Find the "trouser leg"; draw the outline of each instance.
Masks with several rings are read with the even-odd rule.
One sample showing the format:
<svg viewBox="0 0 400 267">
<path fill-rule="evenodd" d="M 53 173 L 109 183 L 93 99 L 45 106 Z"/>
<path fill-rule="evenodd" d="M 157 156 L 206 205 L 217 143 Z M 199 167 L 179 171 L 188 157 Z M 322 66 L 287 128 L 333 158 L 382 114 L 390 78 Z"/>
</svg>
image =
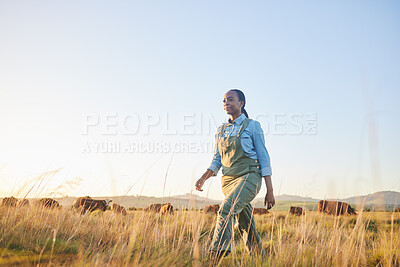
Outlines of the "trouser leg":
<svg viewBox="0 0 400 267">
<path fill-rule="evenodd" d="M 244 207 L 252 201 L 260 190 L 260 184 L 261 180 L 251 176 L 252 174 L 245 176 L 226 184 L 223 187 L 223 191 L 226 197 L 222 203 L 218 214 L 217 221 L 212 243 L 210 250 L 215 251 L 230 251 L 231 249 L 230 243 L 233 231 L 234 221 L 237 214 L 241 213 Z"/>
<path fill-rule="evenodd" d="M 226 197 L 222 203 L 218 212 L 216 227 L 214 233 L 211 250 L 214 251 L 230 251 L 231 247 L 230 243 L 233 231 L 234 221 L 235 219 L 234 210 L 239 208 L 241 205 L 240 201 L 236 197 L 238 194 L 237 190 L 240 190 L 240 187 L 239 187 L 233 191 Z"/>
<path fill-rule="evenodd" d="M 250 251 L 255 251 L 259 254 L 261 251 L 261 255 L 265 256 L 265 251 L 263 247 L 261 238 L 256 229 L 255 224 L 254 216 L 252 212 L 252 207 L 250 203 L 243 208 L 242 212 L 238 214 L 238 218 L 239 230 L 243 237 L 244 241 L 246 245 Z"/>
</svg>

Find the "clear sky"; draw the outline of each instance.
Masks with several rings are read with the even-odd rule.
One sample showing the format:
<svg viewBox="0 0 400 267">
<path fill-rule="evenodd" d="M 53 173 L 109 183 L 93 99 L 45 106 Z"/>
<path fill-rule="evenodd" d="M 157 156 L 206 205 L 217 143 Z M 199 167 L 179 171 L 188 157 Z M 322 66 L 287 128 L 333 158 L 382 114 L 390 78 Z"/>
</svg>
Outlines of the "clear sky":
<svg viewBox="0 0 400 267">
<path fill-rule="evenodd" d="M 400 3 L 396 1 L 153 1 L 0 1 L 0 195 L 33 196 L 58 194 L 102 196 L 107 195 L 138 194 L 152 196 L 173 195 L 194 192 L 194 183 L 211 163 L 216 127 L 228 118 L 222 108 L 222 97 L 229 88 L 240 88 L 246 95 L 248 112 L 251 118 L 259 120 L 265 132 L 266 145 L 270 155 L 275 193 L 317 197 L 345 197 L 385 190 L 400 191 L 400 52 Z M 202 195 L 221 200 L 220 174 L 206 182 Z M 259 197 L 266 192 L 264 185 Z"/>
</svg>

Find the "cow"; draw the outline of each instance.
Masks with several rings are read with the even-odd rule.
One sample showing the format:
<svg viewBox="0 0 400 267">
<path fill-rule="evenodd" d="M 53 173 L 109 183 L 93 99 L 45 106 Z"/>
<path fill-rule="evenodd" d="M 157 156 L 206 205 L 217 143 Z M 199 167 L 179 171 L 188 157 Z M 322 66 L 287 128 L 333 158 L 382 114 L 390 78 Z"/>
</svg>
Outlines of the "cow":
<svg viewBox="0 0 400 267">
<path fill-rule="evenodd" d="M 13 197 L 12 195 L 11 197 L 9 197 L 3 198 L 2 203 L 3 206 L 16 207 L 17 205 L 18 199 Z"/>
<path fill-rule="evenodd" d="M 290 206 L 289 212 L 294 215 L 300 216 L 304 214 L 303 208 L 302 207 L 298 207 Z"/>
<path fill-rule="evenodd" d="M 76 199 L 75 200 L 72 206 L 75 209 L 81 212 L 81 214 L 85 214 L 88 211 L 93 212 L 91 211 L 98 210 L 105 211 L 112 200 L 107 199 L 105 200 L 95 200 L 88 196 L 84 197 L 80 197 Z"/>
<path fill-rule="evenodd" d="M 111 210 L 115 213 L 119 213 L 124 215 L 128 214 L 127 213 L 126 209 L 122 206 L 116 203 L 113 203 L 111 207 Z"/>
<path fill-rule="evenodd" d="M 26 199 L 20 199 L 19 201 L 18 199 L 17 206 L 20 207 L 29 206 L 29 201 Z"/>
<path fill-rule="evenodd" d="M 217 214 L 219 209 L 220 209 L 220 206 L 217 204 L 213 204 L 215 205 L 208 205 L 204 207 L 203 212 L 204 213 L 212 213 Z"/>
<path fill-rule="evenodd" d="M 337 201 L 320 200 L 318 203 L 318 212 L 321 212 L 326 213 L 332 215 L 343 215 L 347 214 L 352 215 L 356 215 L 355 211 L 348 203 Z"/>
<path fill-rule="evenodd" d="M 161 209 L 164 204 L 157 203 L 155 204 L 151 204 L 143 210 L 146 211 L 154 211 L 158 213 L 158 211 L 159 213 Z"/>
<path fill-rule="evenodd" d="M 253 208 L 253 213 L 254 215 L 258 214 L 259 215 L 268 214 L 269 212 L 267 209 L 263 208 Z"/>
<path fill-rule="evenodd" d="M 169 203 L 165 204 L 161 207 L 161 214 L 164 215 L 169 214 L 173 214 L 174 208 L 173 210 L 173 206 Z"/>
<path fill-rule="evenodd" d="M 38 201 L 38 205 L 41 206 L 45 207 L 46 208 L 59 208 L 60 206 L 59 202 L 53 199 L 49 198 L 42 198 Z"/>
</svg>

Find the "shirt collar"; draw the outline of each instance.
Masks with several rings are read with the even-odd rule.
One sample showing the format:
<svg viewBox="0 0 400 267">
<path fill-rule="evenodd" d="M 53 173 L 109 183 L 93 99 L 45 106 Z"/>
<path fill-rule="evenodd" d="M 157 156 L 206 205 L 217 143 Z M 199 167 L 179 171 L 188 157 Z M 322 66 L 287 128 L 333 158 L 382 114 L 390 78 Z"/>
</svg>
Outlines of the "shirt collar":
<svg viewBox="0 0 400 267">
<path fill-rule="evenodd" d="M 234 124 L 241 125 L 244 120 L 246 117 L 244 113 L 241 115 L 232 122 L 231 119 L 228 119 L 228 123 L 232 123 Z"/>
</svg>

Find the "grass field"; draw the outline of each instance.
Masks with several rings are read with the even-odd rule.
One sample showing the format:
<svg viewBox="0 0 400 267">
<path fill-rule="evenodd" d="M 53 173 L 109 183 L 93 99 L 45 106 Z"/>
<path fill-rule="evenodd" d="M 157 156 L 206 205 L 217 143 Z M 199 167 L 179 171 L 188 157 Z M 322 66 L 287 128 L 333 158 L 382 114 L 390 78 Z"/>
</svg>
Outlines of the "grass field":
<svg viewBox="0 0 400 267">
<path fill-rule="evenodd" d="M 0 207 L 0 265 L 41 266 L 205 266 L 211 265 L 207 251 L 212 237 L 215 220 L 215 216 L 194 211 L 179 211 L 167 216 L 139 211 L 129 212 L 126 217 L 109 211 L 80 215 L 67 208 L 51 210 L 36 207 L 24 208 L 16 208 Z M 250 254 L 246 250 L 239 234 L 235 231 L 232 253 L 220 262 L 219 266 L 379 266 L 400 266 L 400 213 L 382 212 L 360 213 L 356 216 L 333 217 L 310 211 L 300 217 L 290 215 L 286 212 L 276 211 L 269 214 L 255 217 L 257 229 L 261 235 L 267 255 L 266 259 Z"/>
</svg>

